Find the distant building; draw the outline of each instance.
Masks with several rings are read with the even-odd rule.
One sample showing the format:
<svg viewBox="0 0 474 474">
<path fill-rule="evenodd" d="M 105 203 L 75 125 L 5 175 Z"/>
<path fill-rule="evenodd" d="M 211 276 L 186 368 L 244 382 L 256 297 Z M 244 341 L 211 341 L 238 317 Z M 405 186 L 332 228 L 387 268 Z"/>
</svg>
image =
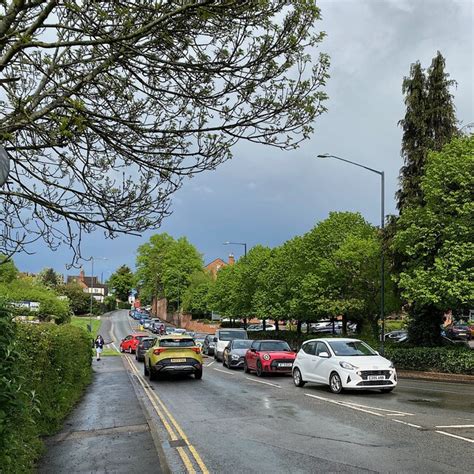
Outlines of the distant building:
<svg viewBox="0 0 474 474">
<path fill-rule="evenodd" d="M 214 279 L 217 277 L 217 272 L 222 268 L 228 265 L 232 265 L 235 263 L 235 259 L 233 255 L 234 254 L 230 254 L 228 258 L 228 262 L 225 262 L 223 259 L 219 258 L 215 259 L 205 266 L 205 269 L 212 275 Z"/>
<path fill-rule="evenodd" d="M 91 277 L 85 276 L 83 269 L 81 268 L 79 275 L 74 275 L 72 276 L 68 275 L 66 283 L 76 283 L 80 285 L 85 293 L 92 294 L 95 299 L 103 304 L 105 298 L 108 294 L 108 287 L 98 281 L 98 276 Z"/>
</svg>

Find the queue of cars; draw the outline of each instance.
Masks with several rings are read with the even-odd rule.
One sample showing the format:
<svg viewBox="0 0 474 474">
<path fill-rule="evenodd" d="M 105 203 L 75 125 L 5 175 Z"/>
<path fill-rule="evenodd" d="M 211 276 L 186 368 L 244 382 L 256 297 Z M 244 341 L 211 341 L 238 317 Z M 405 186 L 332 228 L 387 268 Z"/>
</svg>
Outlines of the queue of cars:
<svg viewBox="0 0 474 474">
<path fill-rule="evenodd" d="M 212 355 L 230 369 L 242 368 L 245 373 L 253 372 L 260 377 L 272 374 L 290 374 L 296 387 L 301 387 L 308 383 L 326 384 L 333 393 L 339 393 L 345 389 L 377 389 L 384 393 L 392 391 L 397 386 L 397 373 L 392 363 L 380 355 L 363 341 L 351 338 L 319 338 L 305 341 L 298 352 L 293 351 L 285 340 L 249 340 L 246 331 L 241 329 L 218 329 L 215 335 L 187 333 L 184 329 L 179 329 L 168 327 L 165 335 L 152 336 L 148 333 L 135 333 L 129 335 L 121 341 L 120 348 L 122 352 L 136 353 L 136 360 L 144 362 L 144 374 L 152 380 L 156 380 L 163 374 L 191 374 L 197 379 L 201 379 L 203 374 L 203 352 Z"/>
</svg>

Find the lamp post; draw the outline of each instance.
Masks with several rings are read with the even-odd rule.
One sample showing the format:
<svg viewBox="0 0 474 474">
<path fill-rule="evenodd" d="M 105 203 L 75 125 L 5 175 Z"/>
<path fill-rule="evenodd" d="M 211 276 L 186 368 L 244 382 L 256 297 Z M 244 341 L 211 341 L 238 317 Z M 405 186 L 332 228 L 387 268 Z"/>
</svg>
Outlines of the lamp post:
<svg viewBox="0 0 474 474">
<path fill-rule="evenodd" d="M 245 243 L 233 242 L 227 241 L 222 244 L 224 245 L 240 245 L 244 246 L 244 254 L 246 257 L 247 253 L 247 244 Z"/>
<path fill-rule="evenodd" d="M 88 259 L 91 261 L 91 285 L 93 285 L 94 271 L 94 260 L 107 260 L 107 258 L 103 257 L 96 257 L 92 256 Z M 90 311 L 89 332 L 92 333 L 92 317 L 93 297 L 93 287 L 91 287 L 90 290 Z"/>
<path fill-rule="evenodd" d="M 381 225 L 380 225 L 383 237 L 385 217 L 384 200 L 385 175 L 384 171 L 377 170 L 355 162 L 334 155 L 326 154 L 317 155 L 317 158 L 331 158 L 351 164 L 355 166 L 363 168 L 379 175 L 381 179 Z M 382 356 L 384 353 L 385 325 L 384 302 L 384 293 L 385 289 L 384 278 L 384 256 L 383 243 L 382 241 L 381 250 L 380 266 L 381 282 L 380 314 L 382 326 L 381 331 L 381 345 L 380 349 Z"/>
</svg>

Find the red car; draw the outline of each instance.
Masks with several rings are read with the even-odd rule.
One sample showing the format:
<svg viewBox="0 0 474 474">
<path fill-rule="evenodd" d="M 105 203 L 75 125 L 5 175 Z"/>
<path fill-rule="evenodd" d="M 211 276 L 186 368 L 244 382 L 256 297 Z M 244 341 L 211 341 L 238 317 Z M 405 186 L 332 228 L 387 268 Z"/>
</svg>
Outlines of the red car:
<svg viewBox="0 0 474 474">
<path fill-rule="evenodd" d="M 247 374 L 251 371 L 255 371 L 258 376 L 262 376 L 267 373 L 287 373 L 291 375 L 293 363 L 296 357 L 296 353 L 292 351 L 287 342 L 279 340 L 255 340 L 252 344 L 249 350 L 246 352 L 244 362 L 244 370 Z"/>
<path fill-rule="evenodd" d="M 149 334 L 145 333 L 135 333 L 133 334 L 128 335 L 121 341 L 120 346 L 120 351 L 123 352 L 135 353 L 138 345 L 140 341 L 144 338 L 149 337 Z"/>
</svg>

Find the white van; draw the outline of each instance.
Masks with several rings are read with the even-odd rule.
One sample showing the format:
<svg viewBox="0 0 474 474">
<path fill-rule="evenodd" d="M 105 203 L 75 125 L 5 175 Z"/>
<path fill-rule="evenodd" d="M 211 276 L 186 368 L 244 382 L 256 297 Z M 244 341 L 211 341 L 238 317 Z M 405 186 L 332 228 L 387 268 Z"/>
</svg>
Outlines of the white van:
<svg viewBox="0 0 474 474">
<path fill-rule="evenodd" d="M 247 331 L 243 329 L 224 328 L 216 331 L 214 339 L 215 345 L 214 358 L 219 361 L 222 361 L 223 353 L 225 348 L 231 340 L 238 339 L 248 339 Z"/>
</svg>

